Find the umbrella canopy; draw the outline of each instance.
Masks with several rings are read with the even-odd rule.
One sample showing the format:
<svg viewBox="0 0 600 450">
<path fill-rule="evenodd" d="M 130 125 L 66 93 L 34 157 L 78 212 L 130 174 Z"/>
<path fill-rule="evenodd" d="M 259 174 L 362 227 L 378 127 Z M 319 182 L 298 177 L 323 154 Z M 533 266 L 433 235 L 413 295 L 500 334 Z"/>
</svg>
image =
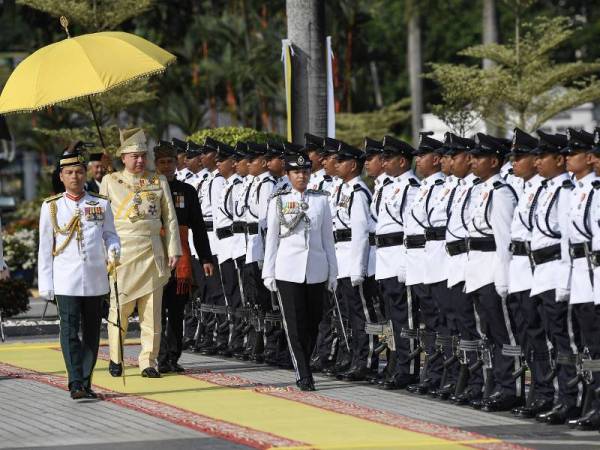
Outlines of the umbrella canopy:
<svg viewBox="0 0 600 450">
<path fill-rule="evenodd" d="M 62 102 L 105 92 L 129 81 L 164 71 L 167 65 L 175 61 L 175 56 L 143 38 L 124 32 L 99 32 L 66 39 L 39 49 L 20 63 L 11 75 L 0 96 L 0 114 L 38 110 Z"/>
</svg>

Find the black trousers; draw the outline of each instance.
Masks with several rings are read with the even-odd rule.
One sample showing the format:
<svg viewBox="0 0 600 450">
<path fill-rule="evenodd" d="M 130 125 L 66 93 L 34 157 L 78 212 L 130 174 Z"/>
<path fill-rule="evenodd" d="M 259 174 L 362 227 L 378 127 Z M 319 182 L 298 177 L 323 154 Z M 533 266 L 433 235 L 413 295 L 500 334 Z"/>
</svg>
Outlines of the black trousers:
<svg viewBox="0 0 600 450">
<path fill-rule="evenodd" d="M 337 329 L 332 320 L 337 320 L 337 312 L 334 312 L 335 308 L 335 301 L 332 294 L 326 290 L 323 305 L 324 305 L 323 316 L 319 324 L 317 340 L 315 346 L 312 359 L 320 361 L 322 365 L 331 365 L 335 360 L 338 342 L 338 338 L 334 330 Z"/>
<path fill-rule="evenodd" d="M 549 290 L 534 296 L 534 299 L 539 302 L 542 308 L 542 315 L 545 325 L 546 331 L 549 336 L 553 346 L 558 355 L 575 355 L 580 347 L 580 341 L 577 321 L 573 320 L 572 313 L 572 307 L 566 302 L 556 302 L 555 290 Z M 568 382 L 576 377 L 576 366 L 569 364 L 556 364 L 556 376 L 558 383 L 558 402 L 570 406 L 575 406 L 580 402 L 581 386 L 575 386 L 569 387 Z"/>
<path fill-rule="evenodd" d="M 296 375 L 297 380 L 313 376 L 310 369 L 310 357 L 316 341 L 318 329 L 318 325 L 321 320 L 323 311 L 323 300 L 325 293 L 325 283 L 310 284 L 304 283 L 296 283 L 277 280 L 278 294 L 280 303 L 283 325 Z"/>
<path fill-rule="evenodd" d="M 426 354 L 430 356 L 436 353 L 435 337 L 440 325 L 440 313 L 432 293 L 431 285 L 419 284 L 410 286 L 413 296 L 417 298 L 419 306 L 419 317 L 420 321 L 424 326 L 424 333 L 421 339 L 421 343 Z M 427 361 L 426 367 L 424 366 L 425 373 L 420 377 L 424 380 L 428 380 L 433 385 L 439 385 L 442 378 L 443 370 L 443 359 L 438 357 Z"/>
<path fill-rule="evenodd" d="M 357 368 L 367 368 L 376 370 L 378 367 L 378 357 L 374 352 L 375 347 L 378 345 L 376 336 L 368 335 L 365 331 L 365 326 L 366 322 L 375 322 L 377 319 L 374 307 L 373 299 L 378 294 L 376 282 L 373 277 L 367 277 L 361 285 L 353 287 L 349 276 L 338 280 L 338 286 L 337 290 L 338 298 L 342 298 L 348 309 L 349 319 L 352 335 L 352 367 Z"/>
<path fill-rule="evenodd" d="M 582 304 L 576 304 L 572 306 L 580 331 L 582 347 L 587 349 L 591 358 L 595 360 L 600 359 L 600 306 L 595 306 L 594 303 L 586 303 Z M 593 377 L 591 385 L 587 388 L 594 390 L 600 387 L 600 372 L 593 372 Z M 595 395 L 593 400 L 592 407 L 596 409 L 600 409 L 600 396 Z"/>
<path fill-rule="evenodd" d="M 177 363 L 182 353 L 183 327 L 183 319 L 185 307 L 189 300 L 190 294 L 177 294 L 177 279 L 172 276 L 163 291 L 162 306 L 162 315 L 161 319 L 162 323 L 160 347 L 158 357 L 158 365 L 168 363 Z"/>
<path fill-rule="evenodd" d="M 438 309 L 439 319 L 437 332 L 439 336 L 450 337 L 459 335 L 456 314 L 452 294 L 447 286 L 447 280 L 430 284 L 432 296 Z M 445 384 L 454 383 L 457 381 L 459 364 L 451 364 L 446 369 L 446 375 Z M 452 345 L 447 345 L 443 350 L 443 356 L 445 362 L 454 356 Z"/>
<path fill-rule="evenodd" d="M 396 349 L 389 358 L 394 361 L 391 373 L 386 374 L 389 378 L 398 377 L 414 376 L 418 375 L 420 358 L 409 359 L 409 354 L 414 351 L 416 346 L 414 340 L 408 339 L 401 337 L 401 332 L 403 328 L 408 328 L 419 329 L 418 316 L 418 301 L 411 296 L 408 296 L 406 286 L 398 281 L 397 277 L 382 279 L 378 281 L 381 295 L 383 299 L 384 307 L 384 314 L 386 319 L 392 322 Z"/>
<path fill-rule="evenodd" d="M 99 345 L 102 303 L 106 296 L 94 296 L 88 297 L 56 295 L 60 325 L 60 340 L 62 352 L 67 371 L 69 388 L 75 383 L 79 383 L 85 388 L 90 388 L 92 383 L 92 377 L 97 358 Z M 80 327 L 82 332 L 82 339 L 78 338 Z"/>
<path fill-rule="evenodd" d="M 234 259 L 229 259 L 220 264 L 221 276 L 223 287 L 225 302 L 231 311 L 241 308 L 242 302 L 238 272 Z M 243 344 L 243 336 L 241 330 L 241 318 L 234 315 L 221 314 L 218 318 L 217 344 L 226 344 L 232 349 L 238 350 L 242 348 Z"/>
<path fill-rule="evenodd" d="M 510 294 L 507 303 L 516 327 L 516 338 L 523 351 L 531 373 L 532 382 L 535 386 L 535 399 L 554 400 L 554 387 L 552 379 L 547 379 L 552 370 L 550 349 L 542 315 L 542 306 L 539 297 L 530 298 L 530 289 Z"/>
<path fill-rule="evenodd" d="M 524 396 L 521 380 L 513 380 L 512 373 L 520 367 L 520 361 L 518 357 L 506 356 L 502 354 L 503 345 L 516 345 L 514 322 L 510 319 L 510 313 L 506 304 L 506 299 L 502 299 L 496 291 L 494 284 L 490 283 L 470 293 L 469 297 L 473 302 L 481 321 L 481 330 L 483 335 L 487 337 L 492 357 L 493 366 L 492 371 L 494 378 L 494 387 L 493 392 L 501 392 L 509 395 Z"/>
<path fill-rule="evenodd" d="M 468 341 L 475 341 L 482 338 L 478 329 L 478 321 L 472 299 L 464 291 L 464 282 L 461 282 L 451 287 L 450 292 L 456 321 L 456 325 L 461 339 Z M 483 370 L 480 368 L 469 373 L 467 385 L 470 391 L 478 393 L 482 391 L 484 381 L 483 376 Z M 474 366 L 478 360 L 477 352 L 466 352 L 466 362 L 469 367 Z"/>
</svg>

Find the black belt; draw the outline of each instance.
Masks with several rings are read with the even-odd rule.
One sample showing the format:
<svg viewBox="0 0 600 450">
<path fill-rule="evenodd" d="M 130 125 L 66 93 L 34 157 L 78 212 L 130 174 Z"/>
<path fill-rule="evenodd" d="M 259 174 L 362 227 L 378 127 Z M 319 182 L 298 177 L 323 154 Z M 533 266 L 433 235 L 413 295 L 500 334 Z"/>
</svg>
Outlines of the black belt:
<svg viewBox="0 0 600 450">
<path fill-rule="evenodd" d="M 407 249 L 413 249 L 424 248 L 426 242 L 425 235 L 411 235 L 405 237 L 405 245 Z"/>
<path fill-rule="evenodd" d="M 334 241 L 337 242 L 347 242 L 351 241 L 352 235 L 352 230 L 348 229 L 344 229 L 342 230 L 334 230 Z M 369 245 L 373 246 L 376 245 L 375 242 L 375 234 L 373 233 L 369 233 Z"/>
<path fill-rule="evenodd" d="M 206 230 L 208 232 L 213 231 L 213 222 L 211 221 L 204 221 Z"/>
<path fill-rule="evenodd" d="M 244 222 L 236 221 L 235 223 L 234 221 L 231 228 L 233 233 L 245 233 L 246 229 L 246 223 Z"/>
<path fill-rule="evenodd" d="M 519 241 L 513 240 L 510 244 L 509 248 L 512 253 L 513 256 L 529 256 L 529 243 L 524 241 Z"/>
<path fill-rule="evenodd" d="M 224 239 L 233 236 L 233 232 L 231 227 L 223 227 L 221 228 L 217 228 L 215 231 L 216 235 L 218 239 Z"/>
<path fill-rule="evenodd" d="M 425 239 L 428 241 L 436 241 L 445 240 L 446 234 L 446 227 L 442 226 L 438 227 L 434 227 L 426 228 L 425 231 Z"/>
<path fill-rule="evenodd" d="M 249 223 L 247 224 L 246 225 L 246 233 L 249 235 L 254 235 L 258 234 L 258 223 Z"/>
<path fill-rule="evenodd" d="M 478 237 L 474 238 L 468 238 L 468 250 L 472 251 L 491 252 L 496 250 L 496 245 L 495 241 L 493 237 Z"/>
<path fill-rule="evenodd" d="M 561 259 L 561 248 L 560 244 L 556 244 L 550 246 L 535 250 L 531 250 L 531 256 L 535 264 L 538 265 L 546 263 L 552 261 Z"/>
<path fill-rule="evenodd" d="M 446 249 L 447 253 L 451 256 L 454 256 L 462 254 L 467 253 L 468 249 L 467 242 L 466 240 L 456 240 L 458 241 L 447 242 L 446 245 Z"/>
<path fill-rule="evenodd" d="M 572 259 L 584 258 L 589 251 L 590 249 L 590 243 L 588 242 L 583 242 L 579 243 L 573 243 L 569 245 L 569 252 Z"/>
<path fill-rule="evenodd" d="M 382 248 L 387 247 L 398 246 L 403 245 L 404 237 L 404 232 L 396 232 L 394 233 L 389 233 L 385 234 L 375 235 L 375 244 L 377 248 Z"/>
</svg>

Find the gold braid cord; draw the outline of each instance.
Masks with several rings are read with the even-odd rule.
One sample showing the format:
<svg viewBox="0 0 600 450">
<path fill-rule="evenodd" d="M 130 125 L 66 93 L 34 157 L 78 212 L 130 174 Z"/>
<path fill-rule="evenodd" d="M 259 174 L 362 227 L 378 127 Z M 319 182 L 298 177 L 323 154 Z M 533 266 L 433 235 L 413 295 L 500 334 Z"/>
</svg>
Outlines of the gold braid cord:
<svg viewBox="0 0 600 450">
<path fill-rule="evenodd" d="M 56 256 L 63 252 L 69 244 L 76 232 L 77 236 L 78 245 L 82 239 L 81 221 L 79 212 L 74 215 L 66 226 L 62 228 L 58 225 L 57 218 L 57 207 L 55 202 L 51 202 L 49 206 L 51 221 L 55 235 L 60 234 L 66 236 L 65 241 L 56 248 L 56 238 L 54 241 L 52 255 Z"/>
</svg>

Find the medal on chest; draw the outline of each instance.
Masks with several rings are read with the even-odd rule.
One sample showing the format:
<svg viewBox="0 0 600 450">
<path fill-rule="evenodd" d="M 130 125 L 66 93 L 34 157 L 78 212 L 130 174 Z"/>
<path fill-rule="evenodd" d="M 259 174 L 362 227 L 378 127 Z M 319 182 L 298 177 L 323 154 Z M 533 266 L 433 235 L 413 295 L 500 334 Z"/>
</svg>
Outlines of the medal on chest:
<svg viewBox="0 0 600 450">
<path fill-rule="evenodd" d="M 86 221 L 98 222 L 104 220 L 104 209 L 100 206 L 84 206 L 84 216 Z"/>
<path fill-rule="evenodd" d="M 489 195 L 489 191 L 487 191 L 482 195 L 482 199 L 480 203 L 479 207 L 482 207 L 487 199 Z"/>
<path fill-rule="evenodd" d="M 185 207 L 185 199 L 184 195 L 176 192 L 174 193 L 175 203 L 175 207 L 177 208 L 184 209 Z"/>
</svg>

